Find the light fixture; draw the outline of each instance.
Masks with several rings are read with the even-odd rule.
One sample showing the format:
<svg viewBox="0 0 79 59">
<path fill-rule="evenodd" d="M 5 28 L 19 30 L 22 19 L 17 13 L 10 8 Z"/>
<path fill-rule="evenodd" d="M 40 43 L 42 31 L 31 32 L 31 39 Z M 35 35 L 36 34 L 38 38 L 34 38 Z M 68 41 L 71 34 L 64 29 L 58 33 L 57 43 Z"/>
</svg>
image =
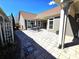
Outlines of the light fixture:
<svg viewBox="0 0 79 59">
<path fill-rule="evenodd" d="M 53 0 L 53 1 L 61 6 L 61 8 L 63 8 L 66 7 L 64 8 L 71 6 L 69 5 L 73 3 L 73 0 Z"/>
<path fill-rule="evenodd" d="M 53 0 L 57 3 L 60 3 L 62 1 L 60 0 Z"/>
<path fill-rule="evenodd" d="M 51 1 L 50 3 L 49 1 L 49 5 L 51 5 L 55 4 L 55 1 Z"/>
<path fill-rule="evenodd" d="M 48 4 L 51 5 L 56 4 L 56 3 L 61 6 L 62 9 L 64 7 L 64 3 L 62 2 L 61 4 L 61 0 L 53 0 Z"/>
</svg>

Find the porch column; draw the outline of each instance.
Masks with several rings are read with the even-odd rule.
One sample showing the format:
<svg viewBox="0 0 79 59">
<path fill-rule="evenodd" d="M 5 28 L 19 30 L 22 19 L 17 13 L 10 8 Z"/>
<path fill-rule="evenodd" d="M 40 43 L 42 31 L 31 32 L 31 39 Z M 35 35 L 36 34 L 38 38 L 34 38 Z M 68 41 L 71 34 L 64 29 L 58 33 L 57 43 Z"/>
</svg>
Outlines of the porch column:
<svg viewBox="0 0 79 59">
<path fill-rule="evenodd" d="M 27 30 L 28 28 L 28 19 L 27 21 Z"/>
<path fill-rule="evenodd" d="M 40 22 L 40 29 L 41 27 L 41 20 Z"/>
<path fill-rule="evenodd" d="M 47 30 L 49 30 L 49 18 L 47 21 Z"/>
<path fill-rule="evenodd" d="M 59 33 L 59 39 L 58 43 L 59 41 L 58 46 L 61 45 L 62 49 L 64 48 L 64 36 L 65 38 L 64 31 L 64 22 L 65 14 L 63 9 L 61 9 L 60 20 Z M 63 2 L 63 0 L 60 1 Z"/>
<path fill-rule="evenodd" d="M 62 42 L 61 42 L 63 38 L 63 29 L 64 25 L 63 27 L 64 23 L 64 10 L 63 9 L 61 10 L 60 21 L 59 32 L 59 39 L 58 43 L 59 41 L 58 46 L 61 45 Z"/>
</svg>

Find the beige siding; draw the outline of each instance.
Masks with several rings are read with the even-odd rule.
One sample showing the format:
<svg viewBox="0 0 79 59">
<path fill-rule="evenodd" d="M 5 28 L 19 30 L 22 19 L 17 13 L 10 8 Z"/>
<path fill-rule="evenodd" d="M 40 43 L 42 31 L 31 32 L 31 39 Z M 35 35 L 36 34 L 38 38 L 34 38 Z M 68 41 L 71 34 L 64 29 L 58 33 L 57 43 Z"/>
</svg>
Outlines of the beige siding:
<svg viewBox="0 0 79 59">
<path fill-rule="evenodd" d="M 66 35 L 71 36 L 73 36 L 73 33 L 71 27 L 69 20 L 68 18 L 67 20 L 67 24 L 66 31 Z"/>
<path fill-rule="evenodd" d="M 65 43 L 67 43 L 72 42 L 74 37 L 73 34 L 71 27 L 69 20 L 70 19 L 67 19 L 67 23 L 66 32 L 65 39 Z"/>
<path fill-rule="evenodd" d="M 70 7 L 68 12 L 69 14 L 70 15 L 74 17 L 75 17 L 75 8 L 73 3 Z"/>
</svg>

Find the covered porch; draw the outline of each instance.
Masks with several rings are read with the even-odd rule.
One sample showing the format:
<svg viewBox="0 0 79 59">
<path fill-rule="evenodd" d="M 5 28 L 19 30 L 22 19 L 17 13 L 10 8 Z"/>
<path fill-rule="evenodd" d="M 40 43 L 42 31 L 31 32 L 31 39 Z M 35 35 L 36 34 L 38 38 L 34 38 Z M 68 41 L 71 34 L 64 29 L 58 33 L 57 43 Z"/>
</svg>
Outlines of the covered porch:
<svg viewBox="0 0 79 59">
<path fill-rule="evenodd" d="M 59 27 L 60 15 L 58 14 L 54 15 L 53 15 L 40 18 L 32 20 L 25 20 L 25 26 L 27 30 L 29 29 L 34 30 L 45 29 L 52 32 L 56 32 L 55 33 L 59 31 Z"/>
<path fill-rule="evenodd" d="M 79 17 L 78 13 L 79 15 L 79 10 L 78 5 L 79 7 L 79 1 L 77 0 L 70 0 L 68 1 L 62 0 L 62 4 L 63 2 L 62 7 L 65 6 L 63 7 L 65 8 L 61 8 L 61 13 L 60 17 L 61 15 L 60 20 L 59 34 L 59 43 L 60 41 L 59 46 L 60 44 L 62 49 L 66 47 L 69 47 L 77 45 L 79 41 L 79 35 L 78 37 L 79 33 L 79 22 L 78 21 Z M 68 36 L 73 39 L 70 40 L 70 38 L 68 42 L 66 42 L 68 37 Z M 66 5 L 64 6 L 64 2 Z M 69 26 L 67 25 L 70 24 Z M 69 5 L 69 3 L 70 3 L 70 4 Z M 71 33 L 71 34 L 70 35 L 70 33 Z M 77 39 L 77 40 L 76 41 L 76 39 Z M 70 43 L 70 44 L 69 45 L 69 43 Z"/>
<path fill-rule="evenodd" d="M 47 20 L 43 20 L 39 19 L 41 20 L 35 19 L 37 20 L 25 20 L 25 26 L 27 30 L 30 29 L 34 30 L 35 29 L 39 29 L 37 28 L 42 29 L 46 29 L 47 27 Z"/>
</svg>

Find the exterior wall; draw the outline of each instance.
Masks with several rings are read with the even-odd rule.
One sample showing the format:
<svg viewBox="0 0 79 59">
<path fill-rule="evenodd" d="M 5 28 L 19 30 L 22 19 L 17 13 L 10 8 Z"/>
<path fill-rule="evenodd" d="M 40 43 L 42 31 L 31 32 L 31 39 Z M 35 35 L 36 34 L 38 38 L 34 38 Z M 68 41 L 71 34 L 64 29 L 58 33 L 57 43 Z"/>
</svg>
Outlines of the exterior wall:
<svg viewBox="0 0 79 59">
<path fill-rule="evenodd" d="M 53 20 L 53 29 L 51 29 L 49 28 L 49 24 L 47 24 L 47 30 L 53 32 L 57 33 L 55 32 L 59 30 L 59 26 L 60 18 L 56 18 L 54 19 Z M 50 22 L 50 20 L 47 21 Z"/>
<path fill-rule="evenodd" d="M 61 18 L 55 18 L 57 19 L 53 19 L 53 31 L 55 32 L 59 30 L 59 27 L 60 23 L 59 25 L 60 19 Z"/>
<path fill-rule="evenodd" d="M 58 32 L 60 23 L 60 18 L 55 18 L 57 19 L 53 19 L 53 29 L 48 29 L 51 30 L 56 33 L 57 30 Z M 69 20 L 69 18 L 67 18 L 67 23 L 66 32 L 66 36 L 70 36 L 73 37 L 73 34 L 71 26 Z"/>
<path fill-rule="evenodd" d="M 24 29 L 22 30 L 26 29 L 25 26 L 25 21 L 23 17 L 21 16 L 23 15 L 20 15 L 20 19 L 19 23 L 20 25 L 20 29 Z"/>
<path fill-rule="evenodd" d="M 52 21 L 48 19 L 47 22 L 47 30 L 50 31 L 57 33 L 55 32 L 59 30 L 59 24 L 60 18 L 54 18 L 56 19 L 52 19 L 53 23 L 53 28 L 51 29 L 49 28 L 50 24 L 48 22 Z"/>
</svg>

